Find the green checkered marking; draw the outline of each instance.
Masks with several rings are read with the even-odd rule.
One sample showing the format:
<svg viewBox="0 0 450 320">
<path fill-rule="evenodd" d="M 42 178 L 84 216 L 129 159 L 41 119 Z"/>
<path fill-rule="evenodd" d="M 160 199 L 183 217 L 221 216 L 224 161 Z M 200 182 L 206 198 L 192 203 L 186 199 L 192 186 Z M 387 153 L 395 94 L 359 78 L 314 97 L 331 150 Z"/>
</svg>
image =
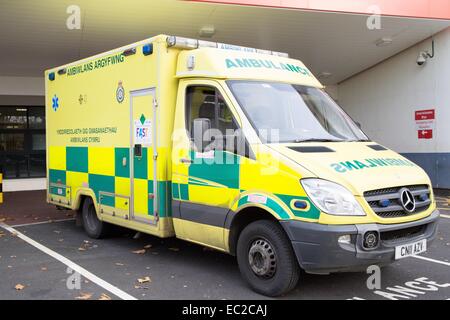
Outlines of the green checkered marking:
<svg viewBox="0 0 450 320">
<path fill-rule="evenodd" d="M 115 160 L 115 176 L 93 174 L 88 172 L 88 155 L 89 157 L 88 147 L 66 147 L 66 166 L 67 170 L 58 170 L 49 168 L 49 183 L 55 183 L 66 184 L 66 180 L 67 172 L 79 172 L 88 173 L 88 180 L 89 186 L 94 192 L 95 196 L 99 201 L 100 192 L 115 193 L 115 177 L 130 178 L 130 148 L 115 148 L 114 152 Z M 171 217 L 171 204 L 172 186 L 171 181 L 158 181 L 158 185 L 159 213 L 160 217 Z M 142 148 L 142 157 L 134 158 L 135 179 L 144 179 L 148 181 L 148 192 L 153 194 L 153 180 L 148 180 L 148 148 Z M 115 197 L 103 194 L 100 203 L 107 206 L 115 207 Z M 49 186 L 49 193 L 54 195 L 65 196 L 66 188 Z M 153 199 L 148 200 L 149 216 L 153 210 Z M 183 189 L 183 196 L 187 197 L 187 184 Z M 124 157 L 127 159 L 125 168 L 122 163 Z M 63 194 L 60 193 L 63 188 Z"/>
<path fill-rule="evenodd" d="M 115 198 L 110 196 L 103 195 L 101 199 L 99 193 L 101 191 L 105 192 L 114 193 L 115 191 L 115 181 L 114 176 L 110 176 L 93 174 L 89 174 L 89 186 L 94 192 L 97 198 L 97 202 L 99 199 L 102 205 L 110 206 L 115 207 Z"/>
<path fill-rule="evenodd" d="M 88 173 L 88 147 L 67 147 L 66 150 L 66 170 L 68 171 Z"/>
<path fill-rule="evenodd" d="M 139 179 L 147 179 L 148 177 L 148 148 L 142 148 L 142 156 L 140 157 L 133 157 L 134 173 L 134 178 Z"/>
<path fill-rule="evenodd" d="M 115 148 L 115 176 L 120 177 L 128 178 L 130 177 L 129 156 L 129 152 L 130 152 L 129 148 Z M 126 166 L 123 166 L 123 158 L 127 159 L 126 160 Z"/>
<path fill-rule="evenodd" d="M 50 184 L 55 183 L 66 185 L 66 171 L 62 170 L 49 169 L 49 180 Z M 50 185 L 49 188 L 49 193 L 52 194 L 60 196 L 65 196 L 66 188 L 56 187 L 54 187 Z M 62 189 L 64 193 L 62 195 L 61 193 L 60 189 Z"/>
</svg>

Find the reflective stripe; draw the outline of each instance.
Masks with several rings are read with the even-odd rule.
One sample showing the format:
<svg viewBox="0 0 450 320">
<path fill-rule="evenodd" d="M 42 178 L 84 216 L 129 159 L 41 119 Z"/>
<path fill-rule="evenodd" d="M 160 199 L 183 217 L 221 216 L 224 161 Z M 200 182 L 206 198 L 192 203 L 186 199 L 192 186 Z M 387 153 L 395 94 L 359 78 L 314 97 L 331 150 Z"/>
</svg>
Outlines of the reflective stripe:
<svg viewBox="0 0 450 320">
<path fill-rule="evenodd" d="M 224 228 L 227 215 L 230 210 L 227 208 L 206 205 L 194 203 L 187 201 L 181 201 L 172 200 L 173 204 L 175 208 L 172 213 L 173 214 L 173 218 L 177 218 L 194 222 L 207 225 Z"/>
</svg>

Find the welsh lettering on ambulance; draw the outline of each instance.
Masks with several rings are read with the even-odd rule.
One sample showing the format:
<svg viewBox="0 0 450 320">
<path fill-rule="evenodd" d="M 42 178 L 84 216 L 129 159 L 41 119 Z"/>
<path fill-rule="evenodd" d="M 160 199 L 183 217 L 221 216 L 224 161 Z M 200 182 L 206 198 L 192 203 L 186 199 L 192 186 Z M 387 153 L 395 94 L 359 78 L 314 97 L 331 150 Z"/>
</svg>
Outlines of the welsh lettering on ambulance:
<svg viewBox="0 0 450 320">
<path fill-rule="evenodd" d="M 379 158 L 373 158 L 371 159 L 359 160 L 343 161 L 338 163 L 334 163 L 330 165 L 334 170 L 340 173 L 344 173 L 349 171 L 356 170 L 366 169 L 378 167 L 393 166 L 415 166 L 415 164 L 405 159 L 399 159 L 387 158 L 383 159 Z"/>
</svg>

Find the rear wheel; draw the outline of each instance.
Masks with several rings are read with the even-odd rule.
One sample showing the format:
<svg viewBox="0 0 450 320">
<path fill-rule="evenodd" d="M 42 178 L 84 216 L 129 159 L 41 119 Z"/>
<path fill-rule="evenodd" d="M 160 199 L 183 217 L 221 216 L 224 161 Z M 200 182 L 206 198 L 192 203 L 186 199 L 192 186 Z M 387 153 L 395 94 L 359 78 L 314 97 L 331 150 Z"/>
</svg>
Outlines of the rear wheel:
<svg viewBox="0 0 450 320">
<path fill-rule="evenodd" d="M 97 239 L 105 237 L 109 233 L 110 225 L 98 219 L 96 211 L 95 206 L 91 198 L 86 198 L 83 203 L 82 212 L 82 217 L 84 229 L 88 236 L 92 238 Z"/>
<path fill-rule="evenodd" d="M 247 281 L 254 291 L 269 296 L 280 296 L 292 290 L 296 285 L 299 279 L 300 271 L 291 243 L 284 231 L 278 223 L 267 220 L 260 220 L 249 224 L 240 234 L 237 245 L 237 257 L 239 268 L 243 277 Z"/>
</svg>

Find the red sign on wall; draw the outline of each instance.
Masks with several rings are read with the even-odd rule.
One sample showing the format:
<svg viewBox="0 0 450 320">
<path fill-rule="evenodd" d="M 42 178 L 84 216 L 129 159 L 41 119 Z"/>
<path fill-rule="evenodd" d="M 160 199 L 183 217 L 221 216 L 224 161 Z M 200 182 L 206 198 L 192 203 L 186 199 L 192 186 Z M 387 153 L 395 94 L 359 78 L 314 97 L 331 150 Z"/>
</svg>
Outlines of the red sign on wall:
<svg viewBox="0 0 450 320">
<path fill-rule="evenodd" d="M 433 130 L 431 129 L 429 130 L 419 130 L 418 133 L 418 139 L 432 139 L 433 137 Z"/>
<path fill-rule="evenodd" d="M 435 111 L 434 109 L 431 109 L 427 110 L 420 110 L 415 112 L 415 119 L 416 121 L 425 120 L 434 120 L 435 118 Z"/>
<path fill-rule="evenodd" d="M 430 109 L 426 110 L 421 110 L 415 111 L 415 118 L 416 126 L 418 133 L 418 139 L 432 139 L 433 137 L 433 132 L 435 124 L 435 109 Z"/>
</svg>

